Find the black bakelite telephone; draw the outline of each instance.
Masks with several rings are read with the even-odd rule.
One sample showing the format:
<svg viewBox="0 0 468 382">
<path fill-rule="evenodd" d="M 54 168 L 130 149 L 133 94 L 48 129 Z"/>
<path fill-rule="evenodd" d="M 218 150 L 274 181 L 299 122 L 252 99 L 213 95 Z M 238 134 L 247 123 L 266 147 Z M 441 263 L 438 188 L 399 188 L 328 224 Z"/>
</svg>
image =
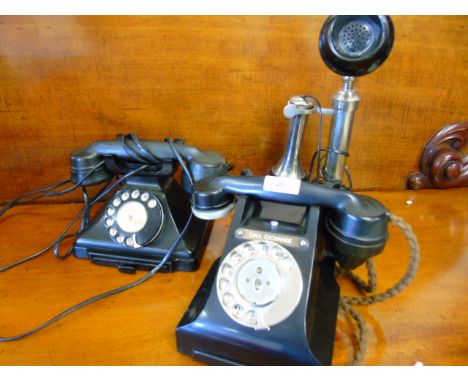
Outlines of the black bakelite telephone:
<svg viewBox="0 0 468 382">
<path fill-rule="evenodd" d="M 159 263 L 180 234 L 190 215 L 190 200 L 191 186 L 187 174 L 183 172 L 181 184 L 173 176 L 179 164 L 177 155 L 188 164 L 188 170 L 195 181 L 209 176 L 226 174 L 230 168 L 223 157 L 215 152 L 207 152 L 185 145 L 180 140 L 171 145 L 167 142 L 140 141 L 131 135 L 116 141 L 97 142 L 84 149 L 75 152 L 71 157 L 73 182 L 85 185 L 94 185 L 105 182 L 117 174 L 126 174 L 146 164 L 144 169 L 129 177 L 87 228 L 80 234 L 73 247 L 76 257 L 87 258 L 98 264 L 117 266 L 122 272 L 133 272 L 137 269 L 151 269 Z M 195 218 L 176 251 L 161 269 L 168 271 L 182 270 L 190 271 L 197 270 L 210 229 L 206 221 Z M 99 164 L 94 173 L 85 179 L 90 170 Z"/>
<path fill-rule="evenodd" d="M 226 175 L 232 167 L 220 154 L 185 145 L 182 140 L 161 142 L 140 140 L 134 133 L 127 135 L 120 135 L 117 140 L 97 142 L 72 154 L 71 178 L 48 187 L 26 193 L 7 203 L 0 211 L 0 216 L 16 205 L 25 204 L 44 197 L 54 197 L 70 193 L 81 187 L 83 191 L 84 206 L 54 242 L 44 249 L 32 255 L 8 265 L 0 267 L 0 273 L 44 254 L 53 248 L 56 256 L 67 259 L 73 252 L 78 258 L 87 258 L 98 264 L 115 266 L 124 272 L 133 272 L 138 269 L 151 270 L 146 275 L 131 283 L 87 299 L 59 314 L 40 326 L 21 334 L 9 337 L 0 337 L 0 342 L 14 341 L 33 334 L 65 316 L 96 301 L 127 290 L 146 281 L 159 271 L 192 271 L 197 269 L 210 231 L 210 223 L 193 216 L 190 206 L 190 196 L 193 183 L 206 177 Z M 78 236 L 74 244 L 65 254 L 60 254 L 60 246 L 64 240 Z M 90 209 L 101 201 L 106 201 L 94 218 L 90 218 Z M 104 184 L 103 188 L 92 196 L 88 192 L 88 187 Z M 81 226 L 76 232 L 68 233 L 73 226 L 82 217 Z M 180 165 L 183 169 L 181 182 L 176 180 L 176 171 Z M 63 189 L 67 183 L 73 183 L 71 187 Z"/>
<path fill-rule="evenodd" d="M 236 208 L 222 256 L 215 262 L 179 324 L 176 333 L 178 350 L 206 363 L 228 365 L 331 365 L 340 292 L 335 279 L 335 261 L 344 269 L 353 269 L 382 251 L 388 239 L 389 211 L 374 198 L 353 193 L 345 186 L 346 164 L 354 113 L 360 100 L 353 87 L 355 77 L 370 73 L 383 63 L 390 53 L 394 38 L 394 29 L 390 18 L 385 16 L 334 16 L 327 19 L 320 34 L 320 52 L 326 64 L 335 72 L 343 75 L 344 86 L 333 98 L 333 109 L 323 109 L 315 98 L 308 96 L 293 96 L 284 109 L 284 115 L 291 120 L 287 147 L 282 158 L 268 176 L 218 176 L 207 178 L 195 183 L 192 196 L 192 211 L 201 219 L 215 219 L 225 216 Z M 302 167 L 300 154 L 303 135 L 308 116 L 316 112 L 333 115 L 329 146 L 325 151 L 319 146 L 308 177 Z M 317 175 L 313 177 L 312 170 L 317 163 Z M 322 165 L 324 152 L 327 162 Z"/>
</svg>

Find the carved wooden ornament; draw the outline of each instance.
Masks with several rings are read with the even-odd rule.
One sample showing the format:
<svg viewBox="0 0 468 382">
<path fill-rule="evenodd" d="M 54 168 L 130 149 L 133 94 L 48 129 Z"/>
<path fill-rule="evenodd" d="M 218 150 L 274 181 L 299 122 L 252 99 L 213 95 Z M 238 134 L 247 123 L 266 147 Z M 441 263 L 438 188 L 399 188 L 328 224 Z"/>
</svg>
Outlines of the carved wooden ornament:
<svg viewBox="0 0 468 382">
<path fill-rule="evenodd" d="M 439 188 L 445 188 L 462 187 L 468 185 L 468 155 L 465 154 L 468 140 L 468 121 L 462 121 L 444 127 L 430 139 L 423 150 L 420 162 L 420 171 L 409 175 L 407 181 L 407 189 Z"/>
</svg>

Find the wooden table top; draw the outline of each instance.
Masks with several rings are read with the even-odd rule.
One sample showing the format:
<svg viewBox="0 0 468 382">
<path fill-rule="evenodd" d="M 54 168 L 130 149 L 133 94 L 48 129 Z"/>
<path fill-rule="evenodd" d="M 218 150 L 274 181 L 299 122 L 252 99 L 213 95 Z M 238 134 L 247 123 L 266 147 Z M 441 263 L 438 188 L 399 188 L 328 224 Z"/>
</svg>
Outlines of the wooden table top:
<svg viewBox="0 0 468 382">
<path fill-rule="evenodd" d="M 384 203 L 394 214 L 404 217 L 413 227 L 421 243 L 422 263 L 416 279 L 405 292 L 386 302 L 358 308 L 363 314 L 369 327 L 369 340 L 365 365 L 413 365 L 418 361 L 428 365 L 468 365 L 468 193 L 466 189 L 458 190 L 375 192 L 367 193 Z M 0 365 L 196 365 L 196 361 L 176 351 L 175 328 L 212 263 L 221 254 L 230 218 L 216 221 L 200 270 L 190 273 L 159 274 L 149 281 L 122 294 L 103 300 L 76 312 L 33 336 L 12 343 L 0 343 Z M 113 268 L 98 266 L 73 257 L 63 261 L 49 254 L 0 275 L 0 337 L 14 335 L 34 327 L 67 308 L 89 297 L 127 283 L 142 276 L 143 272 L 134 275 L 122 274 Z M 79 204 L 25 206 L 16 208 L 0 219 L 0 266 L 36 252 L 51 242 L 79 208 Z M 397 228 L 391 227 L 388 247 L 376 260 L 380 292 L 399 280 L 407 267 L 409 256 L 407 243 Z M 339 314 L 334 356 L 334 365 L 346 365 L 352 355 L 351 327 L 348 318 Z M 356 291 L 347 283 L 342 289 L 347 295 Z"/>
</svg>

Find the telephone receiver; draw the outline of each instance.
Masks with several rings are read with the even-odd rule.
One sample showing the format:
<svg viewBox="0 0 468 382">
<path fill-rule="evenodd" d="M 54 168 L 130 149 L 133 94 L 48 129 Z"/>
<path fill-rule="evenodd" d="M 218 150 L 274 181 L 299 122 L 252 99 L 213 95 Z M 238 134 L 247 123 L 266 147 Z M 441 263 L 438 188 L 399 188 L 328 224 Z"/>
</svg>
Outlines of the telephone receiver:
<svg viewBox="0 0 468 382">
<path fill-rule="evenodd" d="M 358 195 L 348 191 L 334 189 L 324 186 L 290 178 L 277 178 L 272 176 L 260 177 L 245 177 L 224 176 L 207 178 L 196 183 L 193 190 L 192 199 L 192 210 L 197 217 L 207 220 L 219 218 L 226 215 L 234 208 L 235 196 L 241 196 L 279 203 L 310 207 L 319 206 L 326 208 L 326 216 L 324 220 L 324 232 L 330 247 L 330 251 L 337 259 L 341 267 L 349 269 L 355 268 L 382 251 L 388 238 L 388 212 L 382 204 L 373 198 L 363 195 Z"/>
<path fill-rule="evenodd" d="M 192 183 L 213 175 L 225 175 L 232 168 L 220 154 L 185 145 L 182 140 L 171 142 L 163 142 L 139 140 L 136 135 L 130 134 L 113 141 L 100 141 L 73 153 L 71 157 L 72 181 L 87 187 L 111 181 L 114 176 L 127 174 L 128 177 L 117 192 L 111 196 L 99 212 L 78 237 L 74 244 L 73 251 L 76 257 L 90 259 L 94 264 L 113 266 L 126 273 L 151 269 L 158 265 L 180 234 L 191 214 L 190 197 Z M 197 269 L 211 228 L 209 222 L 195 218 L 173 256 L 164 265 L 162 270 L 168 272 L 179 270 L 192 271 Z M 192 179 L 183 172 L 181 183 L 174 176 L 181 160 L 186 165 Z"/>
<path fill-rule="evenodd" d="M 195 183 L 191 199 L 193 215 L 205 220 L 218 219 L 235 210 L 222 256 L 213 265 L 176 329 L 178 350 L 204 363 L 219 365 L 330 365 L 332 360 L 340 291 L 335 279 L 335 263 L 346 269 L 354 269 L 382 251 L 388 239 L 389 213 L 383 205 L 373 198 L 351 192 L 345 183 L 350 173 L 346 165 L 354 116 L 361 99 L 353 88 L 356 77 L 370 73 L 382 64 L 390 53 L 394 37 L 393 24 L 388 16 L 332 16 L 326 20 L 321 31 L 319 45 L 321 56 L 329 68 L 343 76 L 343 87 L 333 97 L 333 108 L 324 109 L 314 97 L 303 95 L 291 97 L 284 110 L 284 116 L 290 120 L 288 140 L 282 156 L 266 176 L 211 176 Z M 302 166 L 301 147 L 309 116 L 315 113 L 332 116 L 329 145 L 323 150 L 320 141 L 308 177 Z"/>
<path fill-rule="evenodd" d="M 173 176 L 179 163 L 177 158 L 178 154 L 187 162 L 192 176 L 195 181 L 211 175 L 220 175 L 228 172 L 233 166 L 227 164 L 225 158 L 216 152 L 204 151 L 192 146 L 185 145 L 183 140 L 176 140 L 172 146 L 167 142 L 147 141 L 141 141 L 134 133 L 127 135 L 119 135 L 117 141 L 102 141 L 96 142 L 85 148 L 74 152 L 71 157 L 71 164 L 72 180 L 85 186 L 103 183 L 111 178 L 117 173 L 125 173 L 143 164 L 152 165 L 143 172 L 148 175 L 163 177 Z M 89 171 L 97 165 L 98 169 L 88 176 Z"/>
</svg>

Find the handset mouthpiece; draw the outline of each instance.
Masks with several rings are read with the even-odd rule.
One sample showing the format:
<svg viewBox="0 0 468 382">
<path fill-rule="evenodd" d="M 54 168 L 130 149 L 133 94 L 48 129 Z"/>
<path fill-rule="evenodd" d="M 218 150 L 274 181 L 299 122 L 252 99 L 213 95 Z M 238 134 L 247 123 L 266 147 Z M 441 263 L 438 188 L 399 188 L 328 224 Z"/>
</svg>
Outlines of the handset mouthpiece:
<svg viewBox="0 0 468 382">
<path fill-rule="evenodd" d="M 226 205 L 226 206 L 215 209 L 211 209 L 205 210 L 195 208 L 197 207 L 192 206 L 192 211 L 195 216 L 200 219 L 205 220 L 213 220 L 220 219 L 227 216 L 234 210 L 235 204 L 234 202 L 231 203 Z"/>
</svg>

